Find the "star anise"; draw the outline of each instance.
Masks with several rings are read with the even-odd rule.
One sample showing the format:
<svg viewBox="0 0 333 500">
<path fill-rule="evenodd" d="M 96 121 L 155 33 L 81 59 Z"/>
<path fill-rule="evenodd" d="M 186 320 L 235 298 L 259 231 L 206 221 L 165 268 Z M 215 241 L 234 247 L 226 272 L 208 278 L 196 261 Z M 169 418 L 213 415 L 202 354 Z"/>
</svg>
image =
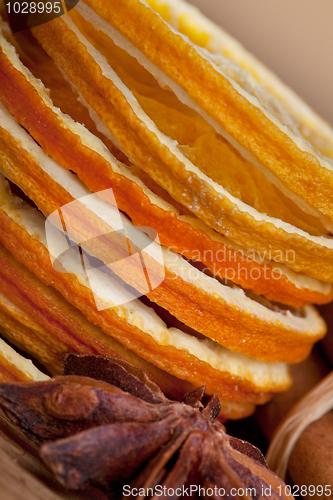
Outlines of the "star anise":
<svg viewBox="0 0 333 500">
<path fill-rule="evenodd" d="M 95 356 L 79 356 L 70 354 L 64 358 L 64 375 L 43 382 L 19 384 L 0 384 L 0 405 L 8 417 L 32 439 L 41 445 L 40 455 L 53 472 L 61 484 L 68 488 L 79 489 L 90 483 L 101 486 L 109 491 L 122 491 L 125 497 L 155 498 L 204 497 L 216 499 L 223 498 L 279 498 L 284 492 L 284 484 L 275 474 L 268 470 L 261 452 L 250 444 L 227 435 L 224 425 L 215 420 L 219 412 L 219 399 L 216 395 L 206 398 L 204 386 L 186 395 L 182 403 L 168 400 L 142 371 L 118 360 Z"/>
</svg>

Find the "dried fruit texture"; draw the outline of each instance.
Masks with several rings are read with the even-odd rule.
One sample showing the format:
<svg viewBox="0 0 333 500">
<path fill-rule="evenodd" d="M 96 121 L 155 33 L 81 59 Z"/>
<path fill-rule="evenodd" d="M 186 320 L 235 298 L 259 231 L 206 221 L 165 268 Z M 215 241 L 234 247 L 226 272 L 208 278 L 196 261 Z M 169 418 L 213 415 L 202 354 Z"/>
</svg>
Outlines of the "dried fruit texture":
<svg viewBox="0 0 333 500">
<path fill-rule="evenodd" d="M 259 103 L 251 98 L 251 94 L 241 87 L 242 82 L 233 82 L 226 73 L 228 68 L 221 68 L 211 62 L 209 55 L 197 49 L 189 40 L 179 36 L 151 9 L 138 0 L 127 0 L 123 2 L 112 0 L 105 2 L 98 0 L 87 0 L 83 3 L 89 6 L 123 35 L 127 37 L 150 61 L 158 67 L 188 94 L 191 99 L 216 123 L 216 128 L 221 127 L 237 145 L 246 149 L 257 163 L 261 164 L 263 170 L 270 170 L 287 188 L 332 219 L 332 186 L 331 165 L 305 140 L 294 133 Z M 316 171 L 320 195 L 316 195 L 308 182 Z M 294 163 L 302 168 L 301 172 L 293 168 Z M 142 20 L 138 29 L 137 19 Z"/>
<path fill-rule="evenodd" d="M 148 361 L 170 373 L 197 385 L 202 385 L 202 381 L 207 384 L 208 392 L 217 392 L 222 399 L 243 404 L 265 402 L 270 396 L 271 391 L 283 390 L 291 383 L 286 365 L 279 363 L 265 363 L 229 350 L 208 339 L 201 340 L 175 328 L 168 329 L 165 324 L 153 311 L 138 300 L 119 306 L 113 306 L 111 290 L 123 293 L 118 282 L 107 276 L 103 276 L 103 295 L 98 297 L 111 307 L 98 311 L 92 291 L 87 286 L 86 277 L 72 271 L 70 257 L 64 263 L 63 273 L 53 268 L 48 250 L 45 245 L 44 222 L 43 216 L 3 189 L 1 193 L 2 208 L 0 215 L 3 242 L 13 254 L 17 260 L 22 262 L 46 284 L 55 287 L 71 303 L 80 309 L 89 320 L 101 327 L 103 331 Z"/>
<path fill-rule="evenodd" d="M 77 253 L 70 248 L 52 264 L 44 233 L 45 218 L 13 197 L 1 177 L 0 209 L 1 240 L 19 262 L 26 265 L 45 285 L 51 285 L 106 334 L 146 361 L 196 387 L 206 383 L 209 393 L 216 391 L 222 400 L 222 416 L 245 413 L 291 383 L 285 362 L 298 362 L 306 357 L 315 341 L 325 334 L 325 324 L 311 306 L 294 310 L 202 273 L 200 263 L 194 267 L 178 253 L 193 259 L 195 251 L 214 250 L 214 258 L 198 258 L 212 270 L 219 250 L 228 254 L 226 265 L 218 272 L 225 278 L 229 260 L 241 252 L 235 264 L 246 262 L 245 271 L 254 268 L 263 273 L 267 263 L 255 263 L 263 254 L 271 260 L 268 276 L 257 285 L 240 273 L 237 280 L 263 294 L 274 281 L 277 268 L 282 274 L 281 285 L 272 287 L 268 295 L 282 296 L 287 303 L 311 300 L 325 301 L 332 296 L 332 286 L 317 280 L 333 282 L 333 242 L 328 236 L 333 227 L 330 216 L 301 192 L 311 159 L 298 164 L 301 170 L 299 189 L 279 171 L 279 162 L 300 159 L 301 139 L 292 144 L 293 134 L 243 89 L 235 67 L 235 82 L 230 77 L 230 68 L 224 60 L 209 55 L 175 32 L 145 4 L 137 0 L 110 0 L 104 5 L 98 0 L 85 0 L 66 16 L 32 30 L 53 61 L 46 57 L 48 67 L 55 68 L 46 78 L 51 84 L 51 96 L 37 77 L 43 64 L 35 63 L 35 56 L 42 53 L 32 42 L 26 53 L 20 47 L 21 34 L 14 40 L 4 25 L 0 41 L 0 70 L 4 83 L 0 95 L 17 120 L 0 104 L 0 159 L 2 172 L 28 196 L 42 212 L 57 220 L 72 241 L 82 245 L 83 250 L 111 268 L 104 273 L 92 266 L 93 261 L 83 252 L 84 268 L 78 264 Z M 178 254 L 157 245 L 114 209 L 116 202 L 136 222 L 162 229 L 163 242 L 171 246 L 175 241 Z M 3 283 L 16 306 L 18 284 L 6 272 Z M 39 310 L 33 296 L 36 288 L 28 282 L 24 305 L 33 302 L 33 319 Z M 89 205 L 92 192 L 115 186 L 119 201 L 104 192 Z M 147 295 L 154 308 L 147 307 L 147 299 L 135 300 L 124 283 Z M 57 108 L 53 100 L 68 101 L 69 117 Z M 213 397 L 203 412 L 212 419 L 216 410 Z M 7 40 L 18 47 L 25 68 Z M 163 323 L 166 311 L 172 311 L 171 322 Z M 117 212 L 119 226 L 111 220 L 111 212 Z M 274 260 L 288 264 L 292 271 L 282 265 L 274 268 Z M 111 21 L 107 9 L 116 7 L 116 12 Z M 186 250 L 180 246 L 188 231 Z M 74 104 L 74 92 L 78 92 L 80 104 Z M 147 294 L 147 274 L 153 284 Z M 127 296 L 120 306 L 115 296 Z M 258 152 L 264 141 L 268 150 Z M 68 342 L 70 329 L 61 340 Z M 155 44 L 164 39 L 163 50 Z M 213 92 L 219 106 L 212 105 Z M 135 230 L 144 247 L 134 238 Z M 142 17 L 142 34 L 137 28 Z M 256 256 L 247 259 L 252 248 Z M 14 93 L 22 96 L 15 103 Z M 155 313 L 163 307 L 161 318 Z M 29 74 L 29 65 L 37 75 Z M 147 269 L 143 272 L 141 256 Z M 88 283 L 92 274 L 95 284 Z M 89 130 L 78 124 L 81 120 Z M 207 88 L 203 98 L 203 83 Z"/>
<path fill-rule="evenodd" d="M 0 383 L 9 383 L 43 381 L 49 379 L 49 377 L 36 368 L 30 359 L 25 358 L 19 354 L 2 339 L 0 337 Z"/>
<path fill-rule="evenodd" d="M 0 249 L 1 276 L 0 281 L 0 290 L 5 290 L 6 296 L 0 291 L 0 310 L 1 332 L 6 338 L 41 362 L 53 374 L 61 374 L 61 362 L 63 352 L 67 351 L 85 354 L 84 361 L 85 373 L 92 377 L 102 373 L 103 379 L 107 380 L 103 360 L 108 358 L 99 358 L 97 370 L 95 354 L 88 357 L 88 353 L 97 353 L 119 358 L 113 368 L 117 367 L 119 378 L 124 379 L 125 370 L 130 371 L 135 375 L 137 381 L 136 388 L 131 387 L 131 391 L 150 402 L 157 402 L 161 396 L 160 390 L 144 373 L 148 373 L 170 397 L 181 399 L 187 391 L 193 387 L 190 383 L 177 379 L 142 359 L 88 321 L 78 310 L 73 307 L 56 291 L 42 283 L 24 267 L 16 262 L 10 253 L 1 244 Z M 254 411 L 254 404 L 238 404 L 221 400 L 222 413 L 225 418 L 237 419 L 246 417 Z M 25 373 L 20 373 L 17 378 L 5 376 L 5 359 L 2 359 L 2 382 L 31 380 Z M 65 374 L 73 370 L 71 363 L 72 356 L 68 355 L 65 367 Z M 77 370 L 81 367 L 77 360 L 75 366 Z M 114 382 L 116 374 L 112 373 L 112 379 Z M 82 376 L 82 371 L 76 373 Z M 9 297 L 15 300 L 14 304 Z"/>
<path fill-rule="evenodd" d="M 131 482 L 131 487 L 146 490 L 159 485 L 174 489 L 192 484 L 215 490 L 215 499 L 231 493 L 231 488 L 255 488 L 254 496 L 265 498 L 264 489 L 271 489 L 270 498 L 281 498 L 276 491 L 285 484 L 274 474 L 268 470 L 261 452 L 251 445 L 227 435 L 224 426 L 215 421 L 219 411 L 219 401 L 216 395 L 205 400 L 205 387 L 197 389 L 186 396 L 183 403 L 171 402 L 155 389 L 154 393 L 159 395 L 159 400 L 154 404 L 141 399 L 152 390 L 143 384 L 138 394 L 138 378 L 126 370 L 120 371 L 116 360 L 96 357 L 93 364 L 91 358 L 72 356 L 66 359 L 67 373 L 71 371 L 84 373 L 86 360 L 88 374 L 92 369 L 99 372 L 99 380 L 77 375 L 57 377 L 47 382 L 28 384 L 0 384 L 0 406 L 7 416 L 31 438 L 42 445 L 40 453 L 61 484 L 72 489 L 82 488 L 90 483 L 103 486 L 113 492 L 120 491 L 122 484 Z M 225 494 L 218 493 L 218 489 L 225 489 Z M 100 380 L 105 376 L 110 383 Z M 119 386 L 126 387 L 126 393 Z M 147 497 L 145 492 L 140 498 Z"/>
<path fill-rule="evenodd" d="M 326 156 L 333 157 L 333 140 L 332 127 L 318 115 L 294 92 L 289 88 L 273 73 L 243 47 L 240 43 L 221 28 L 207 18 L 197 9 L 183 0 L 147 0 L 148 4 L 169 24 L 182 33 L 186 35 L 196 44 L 207 49 L 213 54 L 221 54 L 229 59 L 229 75 L 243 86 L 249 93 L 253 95 L 281 121 L 295 131 L 296 135 L 301 135 Z"/>
<path fill-rule="evenodd" d="M 160 275 L 165 275 L 161 283 L 147 294 L 150 299 L 170 311 L 181 321 L 195 330 L 230 349 L 268 362 L 298 362 L 308 355 L 314 342 L 325 334 L 325 325 L 314 309 L 308 306 L 299 311 L 285 310 L 245 294 L 242 290 L 221 284 L 193 267 L 180 256 L 169 250 L 161 248 L 164 265 L 156 260 L 152 241 L 140 233 L 140 239 L 148 240 L 144 247 L 152 247 L 152 251 L 141 251 L 151 282 Z M 49 214 L 59 209 L 66 218 L 66 229 L 74 241 L 83 242 L 84 249 L 107 264 L 112 263 L 111 269 L 125 281 L 140 292 L 146 293 L 146 276 L 142 271 L 141 259 L 129 259 L 128 248 L 130 244 L 133 254 L 138 247 L 135 237 L 126 237 L 117 232 L 120 215 L 113 217 L 113 207 L 104 203 L 99 212 L 83 203 L 72 204 L 65 212 L 63 206 L 92 193 L 79 182 L 76 176 L 67 171 L 48 157 L 7 111 L 0 104 L 0 137 L 1 155 L 3 159 L 2 171 L 30 197 L 42 211 Z M 121 220 L 122 227 L 132 228 L 131 224 L 124 216 Z"/>
<path fill-rule="evenodd" d="M 27 314 L 22 308 L 15 305 L 7 296 L 0 292 L 0 323 L 1 335 L 20 349 L 35 357 L 40 362 L 53 374 L 59 372 L 61 366 L 59 357 L 56 353 L 58 349 L 66 350 L 66 344 L 51 336 L 47 330 L 36 323 L 32 316 Z M 3 283 L 1 278 L 1 284 Z"/>
<path fill-rule="evenodd" d="M 147 175 L 135 166 L 116 163 L 115 158 L 105 150 L 104 146 L 77 123 L 83 123 L 95 135 L 102 139 L 107 147 L 120 158 L 111 141 L 98 131 L 86 108 L 78 102 L 76 96 L 53 62 L 40 47 L 27 35 L 16 35 L 16 40 L 8 34 L 4 23 L 2 30 L 19 51 L 21 62 L 4 36 L 0 35 L 1 52 L 0 67 L 2 82 L 0 97 L 16 118 L 42 146 L 44 150 L 67 168 L 76 172 L 89 188 L 95 192 L 112 187 L 118 207 L 129 215 L 134 224 L 153 227 L 157 230 L 161 243 L 191 259 L 203 262 L 213 274 L 222 278 L 227 278 L 272 300 L 298 307 L 311 303 L 325 303 L 332 299 L 333 292 L 332 285 L 323 283 L 304 275 L 298 275 L 281 265 L 274 266 L 263 258 L 257 262 L 248 256 L 244 250 L 213 231 L 201 221 L 193 216 L 177 203 Z M 52 103 L 39 79 L 43 79 L 44 83 L 51 92 Z M 75 122 L 61 113 L 59 107 L 67 114 L 71 115 Z M 27 69 L 33 72 L 34 76 L 28 75 Z M 27 106 L 35 111 L 27 113 Z"/>
<path fill-rule="evenodd" d="M 225 108 L 241 112 L 237 107 L 245 98 L 239 95 L 214 66 L 184 40 L 176 36 L 154 12 L 139 2 L 130 2 L 131 13 L 123 23 L 123 28 L 129 27 L 139 13 L 145 20 L 145 29 L 138 34 L 133 46 L 124 38 L 81 2 L 76 8 L 89 22 L 72 10 L 71 21 L 67 17 L 51 22 L 52 37 L 44 25 L 36 28 L 34 33 L 47 51 L 66 73 L 88 104 L 111 131 L 124 151 L 144 170 L 176 199 L 209 225 L 238 244 L 264 252 L 270 249 L 273 261 L 278 256 L 295 271 L 301 271 L 325 281 L 332 281 L 332 241 L 324 236 L 331 227 L 331 222 L 305 201 L 286 189 L 276 177 L 267 179 L 253 163 L 254 158 L 244 160 L 235 147 L 223 138 L 223 130 L 219 136 L 206 114 L 195 103 L 192 110 L 188 95 L 156 66 L 152 65 L 136 48 L 144 49 L 140 44 L 142 35 L 151 49 L 149 53 L 152 59 L 162 52 L 152 45 L 161 43 L 160 36 L 166 38 L 164 47 L 175 40 L 186 47 L 187 54 L 183 77 L 189 81 L 194 81 L 186 74 L 192 60 L 194 66 L 201 61 L 200 71 L 190 70 L 192 75 L 203 73 L 202 79 L 211 77 L 213 83 L 208 82 L 207 96 L 200 87 L 200 93 L 215 109 L 216 95 L 225 103 L 223 92 L 232 95 L 235 102 Z M 247 100 L 242 117 L 242 126 L 236 125 L 235 130 L 247 129 L 245 135 L 259 128 L 267 133 L 267 119 L 254 111 Z M 151 36 L 148 26 L 156 18 L 159 27 L 159 37 Z M 260 123 L 248 127 L 247 112 L 261 118 Z M 122 3 L 110 22 L 118 23 L 126 6 Z M 217 86 L 220 90 L 211 101 L 211 87 L 224 78 L 224 84 Z M 252 190 L 247 187 L 246 172 L 251 172 L 251 177 L 257 180 Z M 107 18 L 108 14 L 98 2 L 93 2 L 93 8 Z M 169 90 L 162 89 L 152 77 L 151 72 L 165 86 L 175 91 L 180 100 Z M 287 251 L 294 250 L 295 260 L 287 262 Z M 275 137 L 273 141 L 264 140 L 274 148 L 281 139 Z M 253 205 L 266 195 L 259 210 Z M 256 197 L 253 203 L 245 197 L 254 192 Z M 174 46 L 166 57 L 179 52 Z M 147 67 L 147 71 L 135 61 L 135 57 Z M 104 7 L 113 12 L 114 3 Z M 153 97 L 148 100 L 146 86 Z M 219 150 L 218 159 L 210 156 Z M 301 168 L 295 170 L 304 172 L 303 163 Z M 183 66 L 183 62 L 177 62 L 178 67 Z M 227 161 L 222 166 L 221 157 Z M 293 199 L 303 207 L 298 208 Z M 289 154 L 284 151 L 283 159 Z M 193 82 L 194 92 L 198 90 Z M 286 150 L 288 141 L 284 138 Z M 100 31 L 94 29 L 98 24 Z M 77 27 L 84 32 L 84 37 Z"/>
<path fill-rule="evenodd" d="M 61 354 L 66 351 L 84 354 L 102 354 L 120 358 L 144 369 L 163 389 L 169 396 L 181 399 L 191 386 L 184 382 L 178 381 L 137 356 L 111 337 L 88 321 L 77 309 L 72 306 L 55 290 L 45 285 L 22 265 L 18 263 L 2 244 L 0 244 L 0 316 L 3 335 L 9 340 L 36 358 L 54 374 L 61 374 Z"/>
</svg>

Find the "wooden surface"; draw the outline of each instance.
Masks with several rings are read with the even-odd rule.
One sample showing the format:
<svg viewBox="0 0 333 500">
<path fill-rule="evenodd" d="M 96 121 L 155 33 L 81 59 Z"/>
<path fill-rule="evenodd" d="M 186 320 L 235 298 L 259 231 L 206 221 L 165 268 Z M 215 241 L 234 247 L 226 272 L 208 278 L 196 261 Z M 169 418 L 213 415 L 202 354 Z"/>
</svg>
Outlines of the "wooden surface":
<svg viewBox="0 0 333 500">
<path fill-rule="evenodd" d="M 19 431 L 7 421 L 4 415 L 0 415 L 0 499 L 5 500 L 104 500 L 108 499 L 102 492 L 95 488 L 90 488 L 84 491 L 76 492 L 71 492 L 61 487 L 53 477 L 51 473 L 42 463 L 39 458 L 38 452 L 38 448 Z"/>
</svg>

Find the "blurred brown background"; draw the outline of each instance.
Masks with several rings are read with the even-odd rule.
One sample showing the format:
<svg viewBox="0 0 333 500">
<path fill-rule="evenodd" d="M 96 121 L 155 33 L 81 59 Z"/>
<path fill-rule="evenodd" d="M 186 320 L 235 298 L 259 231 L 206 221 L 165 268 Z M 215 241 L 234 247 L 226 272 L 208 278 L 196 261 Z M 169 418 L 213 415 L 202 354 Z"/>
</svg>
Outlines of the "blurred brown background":
<svg viewBox="0 0 333 500">
<path fill-rule="evenodd" d="M 188 0 L 237 39 L 263 62 L 274 71 L 318 112 L 333 125 L 333 0 Z"/>
</svg>

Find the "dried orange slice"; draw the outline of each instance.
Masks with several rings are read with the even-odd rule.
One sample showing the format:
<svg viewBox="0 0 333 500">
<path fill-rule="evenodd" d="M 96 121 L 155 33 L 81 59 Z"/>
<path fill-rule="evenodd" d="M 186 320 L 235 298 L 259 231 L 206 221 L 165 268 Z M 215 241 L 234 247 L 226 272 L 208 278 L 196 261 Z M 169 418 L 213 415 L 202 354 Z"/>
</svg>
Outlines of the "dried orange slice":
<svg viewBox="0 0 333 500">
<path fill-rule="evenodd" d="M 305 139 L 295 123 L 294 131 L 291 126 L 292 118 L 286 125 L 283 117 L 269 109 L 269 104 L 263 95 L 263 105 L 246 90 L 247 81 L 244 73 L 238 78 L 237 68 L 226 61 L 218 58 L 211 58 L 187 39 L 180 36 L 152 10 L 139 0 L 109 0 L 105 2 L 98 0 L 85 0 L 77 10 L 87 12 L 85 5 L 91 8 L 129 40 L 153 63 L 157 65 L 160 69 L 185 91 L 191 99 L 216 122 L 216 128 L 221 127 L 241 146 L 247 149 L 255 161 L 260 162 L 261 168 L 270 170 L 294 193 L 302 197 L 332 220 L 332 164 L 317 151 L 309 141 L 315 133 L 316 127 L 312 125 L 312 133 Z M 309 184 L 308 175 L 312 175 L 316 171 L 317 185 L 321 194 L 314 193 Z M 303 168 L 301 172 L 294 168 L 295 163 Z M 258 117 L 262 126 L 258 129 Z M 181 60 L 181 72 L 179 68 L 179 60 Z M 332 142 L 332 132 L 330 138 Z"/>
<path fill-rule="evenodd" d="M 0 154 L 2 158 L 1 171 L 13 182 L 19 186 L 40 209 L 47 214 L 60 211 L 68 229 L 70 238 L 84 243 L 83 248 L 102 261 L 127 283 L 167 310 L 188 326 L 228 348 L 265 361 L 282 362 L 297 362 L 307 356 L 314 342 L 326 333 L 325 325 L 315 310 L 310 306 L 294 311 L 249 294 L 236 287 L 224 285 L 195 268 L 179 255 L 154 243 L 146 236 L 139 234 L 139 239 L 148 242 L 143 246 L 151 249 L 141 252 L 151 281 L 157 280 L 163 269 L 163 277 L 157 281 L 157 286 L 147 293 L 145 288 L 147 284 L 140 258 L 128 258 L 128 245 L 137 249 L 137 241 L 130 236 L 126 239 L 116 232 L 120 220 L 123 227 L 135 229 L 125 217 L 113 218 L 113 208 L 107 203 L 93 204 L 97 211 L 82 202 L 73 205 L 73 201 L 89 196 L 90 192 L 76 177 L 47 156 L 33 140 L 17 123 L 0 103 Z M 162 261 L 157 260 L 156 255 L 161 252 Z M 114 262 L 109 266 L 111 256 Z M 69 211 L 65 210 L 66 205 L 70 207 Z"/>
<path fill-rule="evenodd" d="M 76 98 L 51 60 L 26 35 L 19 40 L 22 47 L 17 46 L 28 67 L 36 76 L 30 75 L 6 39 L 0 33 L 0 70 L 2 81 L 0 97 L 17 119 L 41 145 L 45 151 L 66 167 L 76 172 L 92 191 L 99 191 L 112 186 L 118 207 L 126 212 L 136 225 L 151 226 L 157 230 L 161 243 L 191 259 L 203 262 L 214 275 L 228 279 L 246 288 L 252 289 L 254 293 L 264 295 L 269 299 L 296 307 L 300 307 L 310 303 L 325 303 L 331 301 L 333 294 L 333 287 L 301 274 L 297 274 L 282 265 L 274 265 L 257 255 L 257 260 L 253 259 L 253 253 L 246 252 L 226 238 L 213 231 L 201 221 L 187 213 L 181 215 L 175 206 L 175 202 L 163 193 L 137 168 L 117 162 L 112 155 L 107 153 L 103 145 L 79 125 L 74 123 L 53 104 L 39 80 L 43 78 L 58 106 L 63 108 L 96 134 L 97 130 L 84 107 L 78 104 Z M 27 108 L 33 105 L 34 113 L 26 113 Z M 105 141 L 108 147 L 112 146 L 109 141 Z M 7 37 L 15 41 L 7 32 Z M 4 22 L 1 29 L 6 30 Z"/>
<path fill-rule="evenodd" d="M 69 247 L 65 255 L 51 254 L 47 247 L 43 216 L 10 194 L 4 178 L 0 177 L 0 239 L 18 261 L 24 264 L 45 284 L 50 284 L 106 334 L 148 362 L 190 384 L 206 384 L 209 392 L 216 391 L 223 400 L 225 413 L 242 415 L 291 383 L 285 362 L 298 362 L 307 355 L 314 341 L 325 334 L 325 323 L 311 306 L 293 310 L 211 277 L 181 257 L 180 252 L 192 259 L 196 244 L 208 249 L 241 252 L 238 262 L 244 262 L 253 248 L 255 255 L 269 251 L 270 263 L 259 264 L 253 256 L 248 266 L 271 267 L 271 275 L 252 288 L 262 293 L 278 268 L 286 280 L 267 294 L 284 296 L 286 301 L 303 301 L 313 289 L 322 299 L 332 294 L 332 286 L 321 283 L 333 281 L 333 244 L 329 237 L 333 224 L 325 190 L 321 200 L 314 202 L 312 193 L 306 192 L 310 170 L 320 156 L 277 117 L 249 92 L 253 81 L 221 56 L 198 48 L 164 22 L 154 11 L 138 0 L 108 0 L 107 7 L 118 7 L 112 18 L 99 0 L 84 0 L 66 16 L 32 30 L 64 75 L 87 110 L 74 105 L 68 116 L 56 108 L 41 82 L 23 65 L 8 42 L 12 35 L 1 36 L 0 71 L 5 80 L 0 96 L 19 122 L 0 104 L 0 168 L 48 217 L 68 230 L 67 236 L 111 269 L 117 276 L 96 269 L 89 255 L 83 254 L 86 275 L 77 268 L 77 253 Z M 153 242 L 150 237 L 136 230 L 128 219 L 117 211 L 123 233 L 110 217 L 117 200 L 107 192 L 99 192 L 99 199 L 92 193 L 116 185 L 120 206 L 137 223 L 155 221 L 169 247 L 176 241 L 176 253 Z M 6 259 L 0 285 L 13 302 L 13 316 L 3 307 L 6 317 L 18 317 L 18 284 L 8 271 L 10 259 Z M 147 299 L 137 300 L 124 284 L 129 284 L 161 308 L 161 317 L 147 304 Z M 20 302 L 25 307 L 38 288 L 30 280 Z M 282 164 L 294 160 L 303 170 L 298 177 Z M 181 247 L 180 233 L 187 228 L 191 237 L 184 251 Z M 319 158 L 324 169 L 320 182 L 330 182 L 326 159 Z M 163 269 L 165 278 L 146 290 L 146 278 L 157 280 Z M 307 290 L 292 298 L 293 284 Z M 134 187 L 136 209 L 126 188 Z M 78 124 L 81 111 L 90 131 Z M 167 310 L 173 313 L 167 324 L 161 319 Z M 146 262 L 146 272 L 135 258 L 137 254 Z M 215 264 L 216 254 L 211 260 L 199 257 L 199 262 Z M 24 125 L 44 150 L 17 123 Z M 98 165 L 89 173 L 90 162 L 96 160 Z M 21 99 L 14 103 L 14 87 Z M 142 16 L 142 34 L 136 25 Z M 95 196 L 93 204 L 81 201 Z M 77 172 L 86 186 L 69 170 Z M 179 320 L 189 326 L 179 329 Z M 288 257 L 290 251 L 295 252 L 291 263 Z M 166 42 L 159 52 L 157 43 Z M 226 277 L 225 265 L 219 275 Z M 215 91 L 218 105 L 212 104 Z M 126 20 L 124 6 L 130 9 Z M 172 226 L 163 228 L 170 218 Z M 126 298 L 119 305 L 118 296 Z"/>
<path fill-rule="evenodd" d="M 77 8 L 80 13 L 89 18 L 89 22 L 77 13 L 71 10 L 71 19 L 66 17 L 35 29 L 34 32 L 45 48 L 65 72 L 81 93 L 83 98 L 109 128 L 124 151 L 132 158 L 175 198 L 212 227 L 238 244 L 264 252 L 269 249 L 272 260 L 280 259 L 295 271 L 303 271 L 310 275 L 325 281 L 333 281 L 332 260 L 332 241 L 325 236 L 332 226 L 328 218 L 272 177 L 268 180 L 252 161 L 242 158 L 236 148 L 215 131 L 210 118 L 196 104 L 193 110 L 184 92 L 178 92 L 174 82 L 142 55 L 137 49 L 92 11 L 87 14 L 85 5 L 82 1 Z M 149 23 L 152 16 L 157 16 L 141 3 L 131 2 L 130 24 L 137 13 L 136 8 L 144 10 L 145 22 Z M 296 254 L 292 263 L 285 257 L 291 247 Z M 208 75 L 215 75 L 215 69 L 210 70 L 210 61 L 203 63 Z M 195 61 L 203 57 L 187 46 Z M 174 33 L 165 25 L 161 33 L 169 33 L 173 41 Z M 155 98 L 149 99 L 145 93 L 146 85 Z M 220 158 L 226 158 L 226 164 L 219 168 Z M 162 82 L 164 89 L 159 86 L 152 73 Z M 148 71 L 138 64 L 135 58 L 148 67 Z M 262 120 L 258 125 L 264 130 L 266 121 Z M 219 151 L 218 162 L 211 156 Z M 79 32 L 78 25 L 89 41 Z M 206 97 L 209 102 L 211 95 L 209 90 Z M 179 35 L 180 46 L 185 42 Z M 97 1 L 93 8 L 100 8 Z M 100 32 L 95 28 L 97 21 Z"/>
<path fill-rule="evenodd" d="M 2 339 L 0 337 L 0 382 L 33 382 L 46 380 L 50 378 L 44 374 L 33 364 L 31 360 L 27 359 L 19 354 Z"/>
<path fill-rule="evenodd" d="M 99 354 L 124 359 L 147 372 L 152 379 L 170 396 L 180 400 L 188 390 L 194 389 L 190 384 L 176 379 L 143 360 L 127 349 L 121 344 L 88 321 L 79 311 L 68 303 L 59 292 L 45 285 L 25 267 L 17 262 L 9 251 L 0 242 L 0 310 L 1 330 L 3 334 L 9 341 L 30 354 L 41 362 L 53 374 L 61 374 L 61 353 L 66 352 L 74 352 L 82 354 Z M 34 213 L 30 212 L 33 221 Z"/>
<path fill-rule="evenodd" d="M 0 285 L 0 312 L 1 332 L 10 342 L 40 361 L 52 374 L 62 374 L 60 357 L 63 352 L 91 353 L 110 356 L 119 359 L 124 359 L 148 373 L 151 379 L 156 381 L 166 394 L 178 400 L 182 399 L 185 393 L 194 388 L 190 383 L 176 378 L 150 364 L 127 349 L 121 344 L 88 321 L 77 309 L 72 306 L 55 290 L 43 284 L 26 268 L 17 262 L 9 252 L 0 243 L 0 262 L 1 266 Z M 255 406 L 249 403 L 240 404 L 221 400 L 223 418 L 237 419 L 246 417 L 253 413 Z M 5 361 L 1 359 L 0 375 L 1 381 L 10 376 L 5 377 Z M 10 381 L 14 376 L 12 368 Z M 29 370 L 25 375 L 29 376 Z"/>
<path fill-rule="evenodd" d="M 56 291 L 42 283 L 27 269 L 16 261 L 12 254 L 0 243 L 0 313 L 1 325 L 8 340 L 31 354 L 36 358 L 54 374 L 61 374 L 61 354 L 68 351 L 83 354 L 97 354 L 126 359 L 137 366 L 142 366 L 146 372 L 151 372 L 150 376 L 159 380 L 159 385 L 164 386 L 165 392 L 169 391 L 170 387 L 177 386 L 174 380 L 169 381 L 166 374 L 158 378 L 159 371 L 129 351 L 111 337 L 103 333 L 101 329 L 93 325 L 76 309 L 72 306 Z M 168 395 L 180 398 L 186 393 L 188 387 L 184 387 L 180 390 Z M 164 385 L 161 379 L 166 378 Z"/>
<path fill-rule="evenodd" d="M 332 127 L 324 120 L 291 89 L 287 86 L 271 71 L 249 52 L 234 38 L 224 30 L 202 14 L 199 9 L 182 0 L 145 0 L 169 25 L 189 37 L 193 43 L 205 48 L 214 54 L 222 54 L 237 65 L 230 64 L 230 71 L 233 71 L 233 77 L 236 81 L 240 79 L 246 90 L 257 98 L 262 105 L 270 110 L 273 115 L 277 114 L 281 121 L 295 130 L 296 135 L 301 135 L 323 154 L 329 157 L 333 158 L 333 134 Z"/>
<path fill-rule="evenodd" d="M 197 385 L 206 385 L 208 392 L 216 392 L 224 400 L 239 403 L 262 403 L 268 399 L 272 392 L 283 390 L 291 384 L 286 364 L 278 363 L 266 363 L 229 350 L 208 339 L 199 339 L 175 328 L 168 329 L 165 324 L 152 310 L 137 299 L 121 306 L 113 306 L 115 296 L 120 293 L 126 293 L 119 283 L 107 275 L 97 276 L 99 288 L 95 293 L 99 293 L 100 299 L 109 305 L 108 309 L 97 310 L 93 293 L 87 285 L 86 277 L 72 271 L 72 260 L 68 257 L 63 263 L 65 272 L 56 271 L 51 264 L 51 257 L 45 245 L 45 218 L 34 209 L 21 202 L 6 189 L 4 177 L 1 181 L 1 204 L 2 208 L 0 212 L 1 240 L 19 262 L 24 263 L 43 282 L 54 287 L 92 322 L 101 327 L 103 331 L 145 359 L 171 374 Z"/>
</svg>

